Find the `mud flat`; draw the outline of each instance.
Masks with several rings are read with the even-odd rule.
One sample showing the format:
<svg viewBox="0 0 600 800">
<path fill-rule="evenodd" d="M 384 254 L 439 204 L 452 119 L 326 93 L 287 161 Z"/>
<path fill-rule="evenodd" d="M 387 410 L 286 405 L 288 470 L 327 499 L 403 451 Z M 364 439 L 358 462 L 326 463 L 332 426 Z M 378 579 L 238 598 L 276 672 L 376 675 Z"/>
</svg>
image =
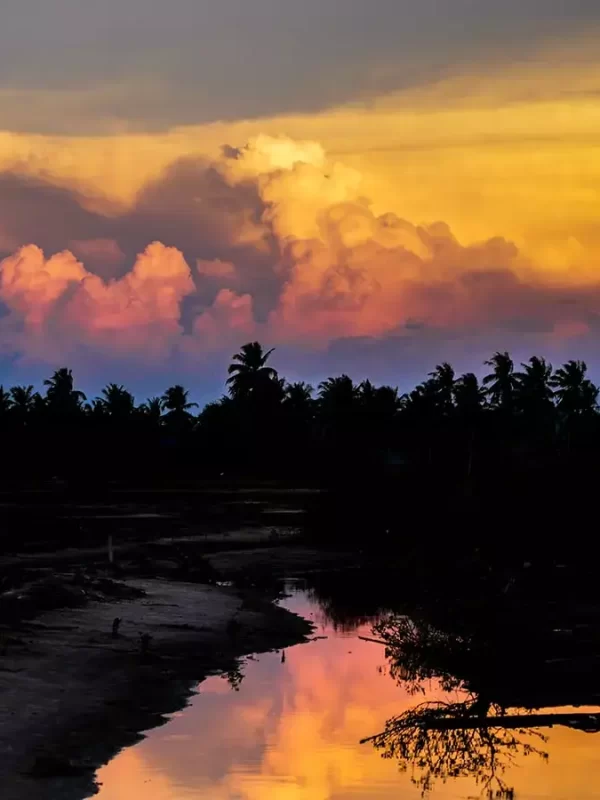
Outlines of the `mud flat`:
<svg viewBox="0 0 600 800">
<path fill-rule="evenodd" d="M 182 707 L 204 677 L 212 672 L 232 670 L 234 675 L 237 656 L 285 647 L 303 641 L 312 631 L 309 623 L 257 595 L 225 587 L 156 579 L 96 580 L 81 588 L 80 576 L 73 574 L 65 602 L 72 606 L 28 614 L 15 619 L 2 615 L 0 630 L 0 796 L 5 800 L 80 800 L 95 793 L 94 772 L 120 749 L 140 739 L 142 732 L 163 723 L 166 715 Z M 121 618 L 117 636 L 112 636 L 115 617 Z M 57 576 L 49 576 L 50 589 Z"/>
</svg>

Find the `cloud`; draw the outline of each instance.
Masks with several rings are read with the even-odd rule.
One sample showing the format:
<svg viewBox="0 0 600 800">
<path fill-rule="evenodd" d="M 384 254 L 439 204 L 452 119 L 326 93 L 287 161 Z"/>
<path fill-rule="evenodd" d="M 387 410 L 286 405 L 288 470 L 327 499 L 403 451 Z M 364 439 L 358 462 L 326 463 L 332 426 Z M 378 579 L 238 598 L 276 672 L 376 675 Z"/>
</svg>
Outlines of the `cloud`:
<svg viewBox="0 0 600 800">
<path fill-rule="evenodd" d="M 16 131 L 89 134 L 160 130 L 182 125 L 320 110 L 344 103 L 372 98 L 382 93 L 424 85 L 448 73 L 467 68 L 476 71 L 491 60 L 509 63 L 527 54 L 548 39 L 566 39 L 598 28 L 600 13 L 596 0 L 506 0 L 501 5 L 493 0 L 453 0 L 451 7 L 436 0 L 378 0 L 376 8 L 366 0 L 306 0 L 300 4 L 268 0 L 222 0 L 218 3 L 200 4 L 184 0 L 107 0 L 98 7 L 65 0 L 4 0 L 0 44 L 0 128 Z"/>
<path fill-rule="evenodd" d="M 579 356 L 596 347 L 600 316 L 600 279 L 559 280 L 503 235 L 464 243 L 445 221 L 416 224 L 391 211 L 380 212 L 364 191 L 364 176 L 359 170 L 327 156 L 320 143 L 265 135 L 251 138 L 243 148 L 225 147 L 216 159 L 181 159 L 141 190 L 131 207 L 102 206 L 79 193 L 13 174 L 0 179 L 0 186 L 12 186 L 39 210 L 48 205 L 61 226 L 42 228 L 41 238 L 59 245 L 54 252 L 18 239 L 33 230 L 18 207 L 5 217 L 7 239 L 24 245 L 0 261 L 0 298 L 7 312 L 0 322 L 0 349 L 27 362 L 63 363 L 126 362 L 143 369 L 194 371 L 226 358 L 245 341 L 257 338 L 287 354 L 293 365 L 321 378 L 320 370 L 372 370 L 382 377 L 400 369 L 425 371 L 443 357 L 468 366 L 494 349 L 512 347 L 559 355 L 570 347 Z"/>
<path fill-rule="evenodd" d="M 249 294 L 238 295 L 228 289 L 221 289 L 217 295 L 211 307 L 195 318 L 193 325 L 193 334 L 194 338 L 187 346 L 195 347 L 197 342 L 203 349 L 223 351 L 224 347 L 234 348 L 238 347 L 239 342 L 256 339 L 258 327 L 253 314 L 253 299 Z"/>
<path fill-rule="evenodd" d="M 117 242 L 113 239 L 87 239 L 79 240 L 75 239 L 69 241 L 68 249 L 72 252 L 79 258 L 86 261 L 87 265 L 92 267 L 93 271 L 101 271 L 105 276 L 110 277 L 112 272 L 116 272 L 125 259 L 125 255 Z"/>
<path fill-rule="evenodd" d="M 118 280 L 106 281 L 90 272 L 67 251 L 47 258 L 37 246 L 29 245 L 0 262 L 0 296 L 18 323 L 17 347 L 27 356 L 51 361 L 66 354 L 77 354 L 78 347 L 88 345 L 117 357 L 125 355 L 144 359 L 167 358 L 172 344 L 181 336 L 180 305 L 183 298 L 194 290 L 190 269 L 179 251 L 155 242 L 139 255 L 131 271 Z"/>
</svg>

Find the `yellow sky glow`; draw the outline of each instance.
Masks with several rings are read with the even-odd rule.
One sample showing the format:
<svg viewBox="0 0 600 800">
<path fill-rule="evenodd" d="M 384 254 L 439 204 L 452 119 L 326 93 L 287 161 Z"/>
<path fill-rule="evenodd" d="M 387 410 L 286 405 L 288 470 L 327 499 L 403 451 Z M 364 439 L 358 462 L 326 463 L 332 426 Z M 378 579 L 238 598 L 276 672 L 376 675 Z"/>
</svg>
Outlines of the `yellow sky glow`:
<svg viewBox="0 0 600 800">
<path fill-rule="evenodd" d="M 363 191 L 377 213 L 391 211 L 415 223 L 445 220 L 461 241 L 468 242 L 499 235 L 514 240 L 551 281 L 587 282 L 597 277 L 596 261 L 600 253 L 600 237 L 597 221 L 600 204 L 600 103 L 596 91 L 600 84 L 600 67 L 594 59 L 569 57 L 570 50 L 551 60 L 549 53 L 530 61 L 483 74 L 453 76 L 430 87 L 384 97 L 369 105 L 351 105 L 320 113 L 181 128 L 159 134 L 69 138 L 0 133 L 0 168 L 16 167 L 127 205 L 143 184 L 159 175 L 174 159 L 189 156 L 217 157 L 223 144 L 242 146 L 248 139 L 261 133 L 319 142 L 332 158 L 360 170 Z"/>
</svg>

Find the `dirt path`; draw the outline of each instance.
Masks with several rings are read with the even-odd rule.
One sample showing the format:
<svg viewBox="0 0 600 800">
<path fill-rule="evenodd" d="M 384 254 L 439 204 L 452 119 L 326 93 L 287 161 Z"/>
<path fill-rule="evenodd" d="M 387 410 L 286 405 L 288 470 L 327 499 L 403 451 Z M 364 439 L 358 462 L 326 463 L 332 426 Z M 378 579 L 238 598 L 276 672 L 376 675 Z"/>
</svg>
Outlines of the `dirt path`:
<svg viewBox="0 0 600 800">
<path fill-rule="evenodd" d="M 236 656 L 286 646 L 301 640 L 310 632 L 309 624 L 281 608 L 226 588 L 153 580 L 128 580 L 127 587 L 144 592 L 143 596 L 116 601 L 93 601 L 81 608 L 50 611 L 9 631 L 0 631 L 0 798 L 10 800 L 79 800 L 94 793 L 94 769 L 107 761 L 122 747 L 139 739 L 138 732 L 163 722 L 161 715 L 180 708 L 198 683 L 210 670 L 232 668 Z M 112 627 L 115 617 L 121 618 L 118 638 L 112 638 Z"/>
</svg>

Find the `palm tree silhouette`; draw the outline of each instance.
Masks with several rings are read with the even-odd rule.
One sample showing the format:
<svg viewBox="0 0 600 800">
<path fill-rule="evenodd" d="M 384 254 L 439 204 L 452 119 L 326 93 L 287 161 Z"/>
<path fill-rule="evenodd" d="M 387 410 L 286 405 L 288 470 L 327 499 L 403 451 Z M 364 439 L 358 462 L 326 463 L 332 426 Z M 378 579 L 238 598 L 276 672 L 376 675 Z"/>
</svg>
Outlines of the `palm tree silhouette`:
<svg viewBox="0 0 600 800">
<path fill-rule="evenodd" d="M 284 406 L 292 413 L 298 416 L 307 417 L 312 413 L 313 401 L 312 397 L 314 390 L 313 386 L 304 382 L 294 382 L 296 383 L 286 384 L 284 390 Z"/>
<path fill-rule="evenodd" d="M 359 385 L 358 392 L 360 402 L 364 409 L 380 419 L 388 419 L 394 417 L 400 406 L 397 389 L 387 385 L 376 387 L 368 379 Z"/>
<path fill-rule="evenodd" d="M 512 411 L 514 403 L 514 398 L 515 392 L 518 386 L 518 377 L 514 373 L 514 364 L 510 356 L 507 352 L 496 352 L 491 359 L 485 362 L 486 366 L 492 366 L 493 372 L 484 377 L 483 381 L 484 385 L 488 387 L 487 392 L 491 400 L 492 404 L 506 412 Z"/>
<path fill-rule="evenodd" d="M 477 377 L 474 373 L 466 373 L 454 382 L 453 392 L 454 402 L 454 411 L 459 429 L 467 444 L 467 458 L 466 475 L 468 482 L 472 476 L 475 454 L 475 445 L 485 405 L 486 392 L 479 384 Z M 468 485 L 466 490 L 471 491 Z"/>
<path fill-rule="evenodd" d="M 71 369 L 61 368 L 54 372 L 50 379 L 44 380 L 44 386 L 48 387 L 46 395 L 49 408 L 53 411 L 63 415 L 71 414 L 81 410 L 82 404 L 86 399 L 85 393 L 74 389 L 74 383 Z"/>
<path fill-rule="evenodd" d="M 161 399 L 163 409 L 166 410 L 165 419 L 165 423 L 170 426 L 180 428 L 188 425 L 193 416 L 188 412 L 192 408 L 197 407 L 197 403 L 189 402 L 188 397 L 189 393 L 182 385 L 174 385 L 166 390 Z"/>
<path fill-rule="evenodd" d="M 161 399 L 163 408 L 170 412 L 180 415 L 192 408 L 197 407 L 197 403 L 188 401 L 189 391 L 184 389 L 182 385 L 174 385 L 166 390 Z"/>
<path fill-rule="evenodd" d="M 570 360 L 555 372 L 550 381 L 550 385 L 555 389 L 554 393 L 559 411 L 568 417 L 577 416 L 594 411 L 597 407 L 599 389 L 586 377 L 587 369 L 586 362 Z"/>
<path fill-rule="evenodd" d="M 234 354 L 228 370 L 229 377 L 227 383 L 232 397 L 243 398 L 249 397 L 253 394 L 260 393 L 262 389 L 277 378 L 277 371 L 266 364 L 275 348 L 265 351 L 259 342 L 252 342 L 243 345 L 239 353 Z"/>
<path fill-rule="evenodd" d="M 102 397 L 100 400 L 104 411 L 111 417 L 125 421 L 132 416 L 135 406 L 135 401 L 133 395 L 122 385 L 118 385 L 114 383 L 110 383 L 101 391 Z"/>
<path fill-rule="evenodd" d="M 440 410 L 444 413 L 449 413 L 453 405 L 453 395 L 455 379 L 455 371 L 449 363 L 445 362 L 440 365 L 437 365 L 434 371 L 429 374 L 431 388 L 437 394 Z"/>
<path fill-rule="evenodd" d="M 458 416 L 463 419 L 471 419 L 477 415 L 482 411 L 484 406 L 486 393 L 485 389 L 481 388 L 477 376 L 473 373 L 465 373 L 454 383 L 453 392 L 455 407 Z"/>
<path fill-rule="evenodd" d="M 12 404 L 12 408 L 15 415 L 21 422 L 25 422 L 28 418 L 36 409 L 39 403 L 39 397 L 31 384 L 26 386 L 15 386 L 10 389 L 10 393 Z"/>
<path fill-rule="evenodd" d="M 163 407 L 163 402 L 162 398 L 156 397 L 150 397 L 138 408 L 143 417 L 152 423 L 158 426 L 161 422 Z"/>
<path fill-rule="evenodd" d="M 6 418 L 10 411 L 12 407 L 12 401 L 10 392 L 7 392 L 1 384 L 0 387 L 0 418 Z"/>
<path fill-rule="evenodd" d="M 338 377 L 329 378 L 319 384 L 319 404 L 321 409 L 327 414 L 335 414 L 341 411 L 350 411 L 355 405 L 360 395 L 359 389 L 348 375 L 344 374 Z"/>
<path fill-rule="evenodd" d="M 521 364 L 523 371 L 515 374 L 518 380 L 516 395 L 516 402 L 518 406 L 526 415 L 535 416 L 546 413 L 552 408 L 553 393 L 551 383 L 553 370 L 552 365 L 543 358 L 532 356 L 528 362 Z"/>
</svg>

